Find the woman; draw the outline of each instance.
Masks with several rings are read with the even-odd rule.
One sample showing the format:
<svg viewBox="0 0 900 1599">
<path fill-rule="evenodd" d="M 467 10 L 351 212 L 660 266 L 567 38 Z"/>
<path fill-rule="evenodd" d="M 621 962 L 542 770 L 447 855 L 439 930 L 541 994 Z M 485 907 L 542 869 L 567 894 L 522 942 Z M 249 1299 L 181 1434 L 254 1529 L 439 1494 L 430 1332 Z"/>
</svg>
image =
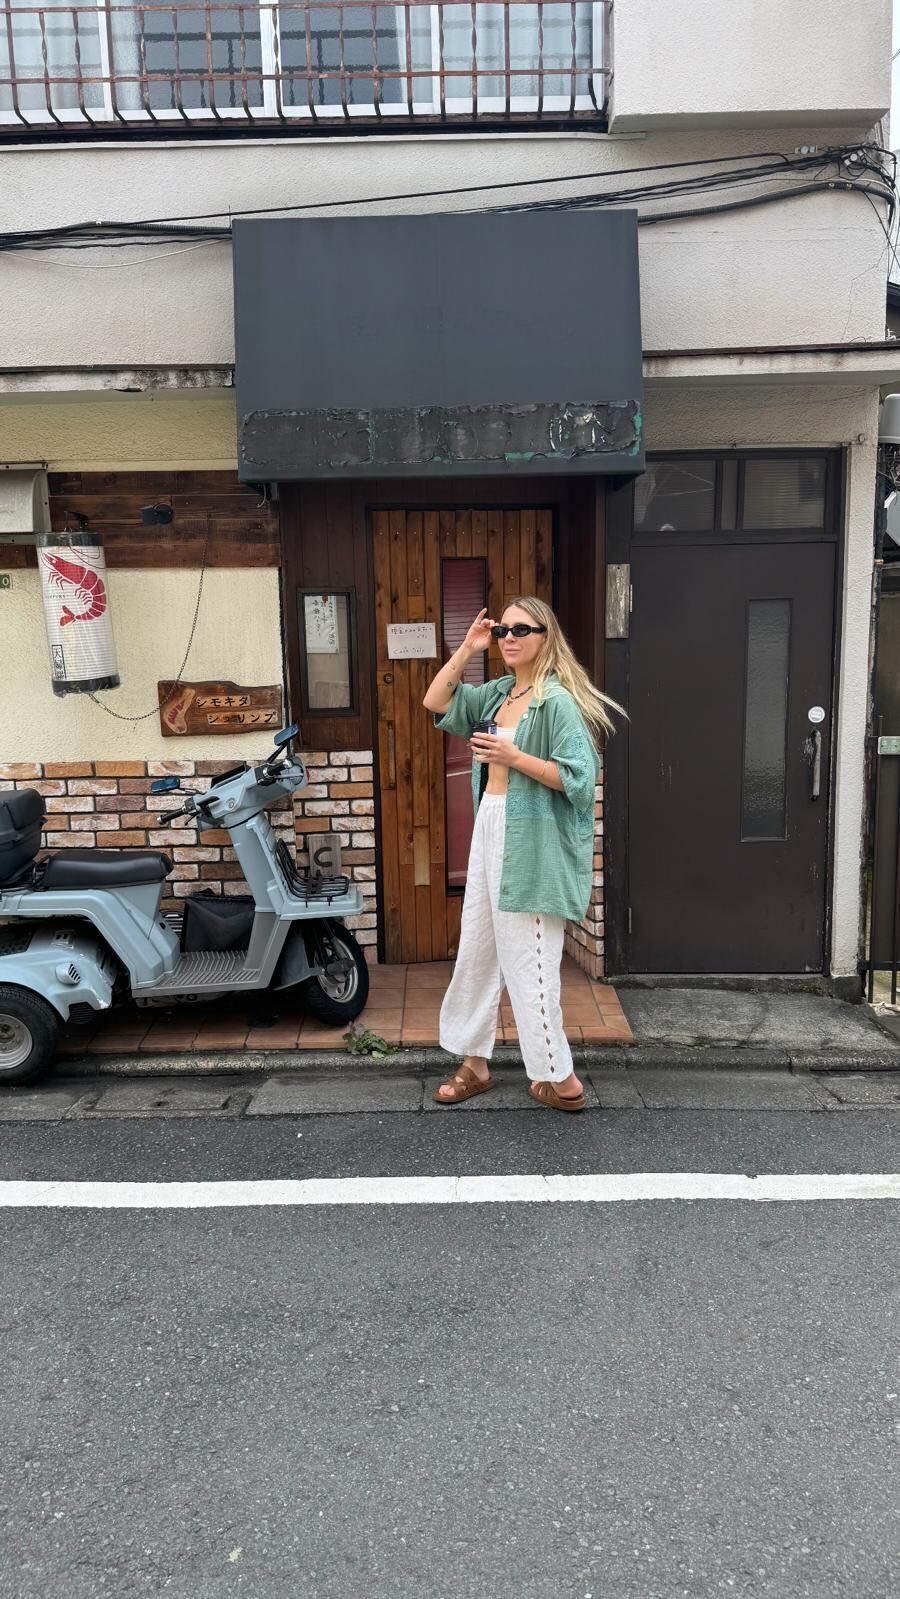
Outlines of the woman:
<svg viewBox="0 0 900 1599">
<path fill-rule="evenodd" d="M 440 1046 L 464 1061 L 433 1096 L 440 1103 L 457 1104 L 494 1086 L 487 1064 L 495 1041 L 499 1000 L 504 983 L 508 991 L 532 1096 L 545 1106 L 569 1112 L 585 1108 L 584 1088 L 574 1071 L 560 1005 L 560 968 L 566 919 L 583 920 L 592 889 L 595 790 L 599 769 L 596 736 L 614 729 L 606 708 L 623 709 L 594 687 L 567 643 L 554 612 L 540 598 L 518 597 L 505 608 L 500 625 L 480 611 L 460 648 L 435 677 L 423 701 L 440 730 L 470 740 L 475 821 L 469 859 L 458 958 L 440 1016 Z M 487 648 L 492 637 L 498 638 L 508 674 L 476 687 L 461 680 L 469 660 Z M 477 722 L 496 723 L 497 732 L 474 731 Z"/>
</svg>

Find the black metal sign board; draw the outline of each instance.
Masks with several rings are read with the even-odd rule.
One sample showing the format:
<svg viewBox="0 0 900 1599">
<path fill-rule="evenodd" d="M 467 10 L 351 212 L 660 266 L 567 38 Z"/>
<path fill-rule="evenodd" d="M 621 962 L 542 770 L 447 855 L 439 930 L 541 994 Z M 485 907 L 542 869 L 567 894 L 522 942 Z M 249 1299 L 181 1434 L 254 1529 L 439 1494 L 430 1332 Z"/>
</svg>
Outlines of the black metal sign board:
<svg viewBox="0 0 900 1599">
<path fill-rule="evenodd" d="M 234 251 L 239 472 L 243 480 L 643 471 L 641 352 L 636 212 L 618 211 L 284 220 L 237 221 Z"/>
</svg>

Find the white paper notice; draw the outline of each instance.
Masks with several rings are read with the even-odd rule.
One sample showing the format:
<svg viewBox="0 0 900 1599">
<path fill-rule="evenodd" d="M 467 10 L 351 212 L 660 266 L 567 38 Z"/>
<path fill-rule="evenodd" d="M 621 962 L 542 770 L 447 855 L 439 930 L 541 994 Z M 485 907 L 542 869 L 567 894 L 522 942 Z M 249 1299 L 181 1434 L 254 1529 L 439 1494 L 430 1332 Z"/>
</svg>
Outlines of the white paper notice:
<svg viewBox="0 0 900 1599">
<path fill-rule="evenodd" d="M 387 625 L 388 659 L 398 659 L 433 658 L 437 655 L 435 623 L 418 623 L 392 624 Z"/>
</svg>

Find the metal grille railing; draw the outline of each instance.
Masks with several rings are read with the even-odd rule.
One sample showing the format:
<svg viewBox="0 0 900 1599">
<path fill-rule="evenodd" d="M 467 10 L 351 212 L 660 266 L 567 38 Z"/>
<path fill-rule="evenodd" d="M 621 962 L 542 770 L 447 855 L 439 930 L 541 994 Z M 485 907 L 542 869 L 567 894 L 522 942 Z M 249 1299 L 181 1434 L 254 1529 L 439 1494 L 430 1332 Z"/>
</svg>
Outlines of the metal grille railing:
<svg viewBox="0 0 900 1599">
<path fill-rule="evenodd" d="M 606 107 L 606 0 L 329 0 L 195 0 L 166 4 L 67 4 L 54 0 L 38 5 L 0 0 L 0 131 L 185 124 L 283 123 L 369 120 L 598 118 Z"/>
</svg>

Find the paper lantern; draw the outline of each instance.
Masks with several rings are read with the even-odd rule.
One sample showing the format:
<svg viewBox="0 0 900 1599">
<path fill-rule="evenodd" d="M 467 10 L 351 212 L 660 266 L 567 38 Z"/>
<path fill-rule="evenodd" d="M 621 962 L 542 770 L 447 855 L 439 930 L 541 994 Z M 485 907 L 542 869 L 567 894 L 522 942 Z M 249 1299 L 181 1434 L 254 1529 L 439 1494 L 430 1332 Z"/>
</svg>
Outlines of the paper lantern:
<svg viewBox="0 0 900 1599">
<path fill-rule="evenodd" d="M 82 532 L 38 534 L 37 547 L 45 619 L 51 663 L 52 688 L 56 695 L 92 692 L 120 685 L 110 613 L 106 567 L 101 537 L 95 534 Z"/>
</svg>

